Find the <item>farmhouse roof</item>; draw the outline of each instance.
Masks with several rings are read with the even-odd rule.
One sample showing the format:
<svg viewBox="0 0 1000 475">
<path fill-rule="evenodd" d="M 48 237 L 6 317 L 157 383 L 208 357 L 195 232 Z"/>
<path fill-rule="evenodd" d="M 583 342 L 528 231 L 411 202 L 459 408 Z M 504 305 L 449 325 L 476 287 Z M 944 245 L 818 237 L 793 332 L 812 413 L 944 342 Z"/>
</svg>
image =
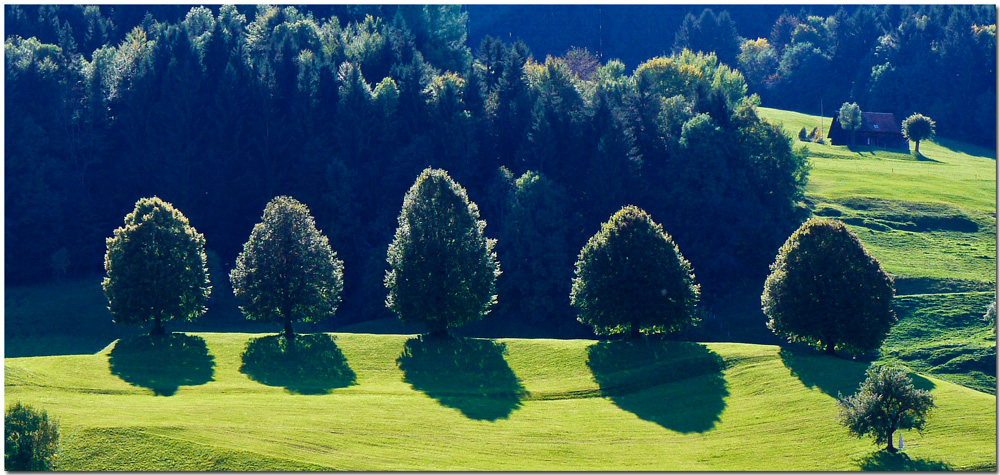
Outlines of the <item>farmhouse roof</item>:
<svg viewBox="0 0 1000 475">
<path fill-rule="evenodd" d="M 862 112 L 862 124 L 858 132 L 879 133 L 891 133 L 896 134 L 901 133 L 900 124 L 895 118 L 893 113 L 869 112 Z"/>
</svg>

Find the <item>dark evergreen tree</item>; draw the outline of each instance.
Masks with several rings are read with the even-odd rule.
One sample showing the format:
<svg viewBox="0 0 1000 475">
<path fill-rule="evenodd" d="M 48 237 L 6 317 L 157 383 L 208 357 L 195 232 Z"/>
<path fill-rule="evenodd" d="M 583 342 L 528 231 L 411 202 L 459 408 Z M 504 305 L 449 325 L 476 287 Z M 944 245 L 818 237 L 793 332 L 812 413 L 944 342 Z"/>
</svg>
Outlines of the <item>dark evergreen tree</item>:
<svg viewBox="0 0 1000 475">
<path fill-rule="evenodd" d="M 767 325 L 774 333 L 791 341 L 799 341 L 824 346 L 827 354 L 834 354 L 836 348 L 852 353 L 862 353 L 877 349 L 897 319 L 892 306 L 894 291 L 892 278 L 883 270 L 877 259 L 870 255 L 856 235 L 839 221 L 813 218 L 808 221 L 792 234 L 780 249 L 766 281 L 761 299 L 763 311 L 768 318 Z"/>
<path fill-rule="evenodd" d="M 466 191 L 443 170 L 426 168 L 418 177 L 405 196 L 394 239 L 388 248 L 387 259 L 391 269 L 385 274 L 385 285 L 389 290 L 386 305 L 405 323 L 423 324 L 433 333 L 446 333 L 448 329 L 483 318 L 497 301 L 496 282 L 501 270 L 494 249 L 497 240 L 487 238 L 484 234 L 486 222 L 479 219 L 479 207 L 468 199 Z"/>
<path fill-rule="evenodd" d="M 190 225 L 186 217 L 169 203 L 155 197 L 138 200 L 133 211 L 127 215 L 123 226 L 115 229 L 114 236 L 107 239 L 107 252 L 105 256 L 105 267 L 107 275 L 102 282 L 113 320 L 117 323 L 139 324 L 152 320 L 150 335 L 165 334 L 163 323 L 173 319 L 194 320 L 205 312 L 211 289 L 207 267 L 207 258 L 204 250 L 205 238 Z"/>
<path fill-rule="evenodd" d="M 690 265 L 683 257 L 670 236 L 644 211 L 634 206 L 626 206 L 612 216 L 581 250 L 577 262 L 570 299 L 577 311 L 581 322 L 594 328 L 598 335 L 625 333 L 634 338 L 641 334 L 668 333 L 678 331 L 696 323 L 695 309 L 701 292 Z"/>
<path fill-rule="evenodd" d="M 305 205 L 288 196 L 278 196 L 269 202 L 259 223 L 254 228 L 230 275 L 232 286 L 241 309 L 248 319 L 282 323 L 286 340 L 294 339 L 292 322 L 303 321 L 315 323 L 332 317 L 340 304 L 343 285 L 343 264 L 330 247 L 328 239 L 316 228 L 314 219 Z"/>
</svg>

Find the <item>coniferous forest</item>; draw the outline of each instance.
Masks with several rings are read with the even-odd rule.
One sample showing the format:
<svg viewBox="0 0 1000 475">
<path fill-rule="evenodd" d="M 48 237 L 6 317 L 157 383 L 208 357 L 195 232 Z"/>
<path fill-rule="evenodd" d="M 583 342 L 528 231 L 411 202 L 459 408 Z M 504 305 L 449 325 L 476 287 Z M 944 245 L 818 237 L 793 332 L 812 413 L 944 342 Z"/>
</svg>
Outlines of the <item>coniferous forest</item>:
<svg viewBox="0 0 1000 475">
<path fill-rule="evenodd" d="M 212 275 L 227 276 L 266 203 L 285 194 L 307 205 L 344 265 L 344 286 L 339 323 L 390 317 L 385 301 L 386 250 L 392 240 L 403 196 L 425 167 L 444 168 L 478 206 L 499 258 L 498 302 L 491 315 L 514 335 L 575 336 L 582 331 L 568 299 L 576 254 L 607 218 L 627 204 L 640 206 L 668 231 L 691 265 L 701 287 L 703 309 L 743 288 L 757 296 L 778 248 L 809 214 L 802 200 L 808 177 L 807 156 L 780 127 L 757 117 L 758 104 L 808 112 L 830 111 L 846 100 L 903 117 L 919 109 L 937 120 L 938 135 L 986 145 L 996 141 L 996 20 L 993 6 L 770 7 L 751 15 L 748 7 L 655 7 L 667 19 L 653 26 L 647 19 L 627 35 L 645 48 L 620 48 L 611 25 L 650 15 L 640 7 L 574 11 L 601 32 L 575 44 L 559 46 L 559 7 L 359 6 L 5 6 L 5 274 L 9 286 L 101 273 L 106 240 L 138 198 L 156 196 L 175 205 L 205 237 Z M 520 25 L 520 36 L 489 33 L 497 25 Z M 212 280 L 217 293 L 231 293 L 224 278 Z"/>
</svg>

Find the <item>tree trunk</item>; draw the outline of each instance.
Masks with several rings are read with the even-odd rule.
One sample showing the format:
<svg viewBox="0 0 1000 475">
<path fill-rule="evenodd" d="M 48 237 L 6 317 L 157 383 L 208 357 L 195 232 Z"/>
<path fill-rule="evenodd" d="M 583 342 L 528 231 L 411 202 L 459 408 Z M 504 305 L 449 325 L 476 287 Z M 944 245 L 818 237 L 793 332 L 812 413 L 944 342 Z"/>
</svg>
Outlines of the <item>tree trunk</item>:
<svg viewBox="0 0 1000 475">
<path fill-rule="evenodd" d="M 826 354 L 834 356 L 836 355 L 835 351 L 835 347 L 834 343 L 830 342 L 829 341 L 826 345 L 825 352 Z"/>
<path fill-rule="evenodd" d="M 165 335 L 165 330 L 159 316 L 154 316 L 154 322 L 152 327 L 150 331 L 150 336 L 160 336 Z"/>
<path fill-rule="evenodd" d="M 896 453 L 897 451 L 893 444 L 893 435 L 895 431 L 891 430 L 889 433 L 888 441 L 888 445 L 885 450 L 891 453 Z"/>
<path fill-rule="evenodd" d="M 286 316 L 284 323 L 284 336 L 287 341 L 292 341 L 294 338 L 294 333 L 292 329 L 291 321 L 290 317 Z"/>
<path fill-rule="evenodd" d="M 919 151 L 919 146 L 920 142 L 921 141 L 917 140 L 915 142 L 915 153 L 917 154 L 921 153 Z"/>
</svg>

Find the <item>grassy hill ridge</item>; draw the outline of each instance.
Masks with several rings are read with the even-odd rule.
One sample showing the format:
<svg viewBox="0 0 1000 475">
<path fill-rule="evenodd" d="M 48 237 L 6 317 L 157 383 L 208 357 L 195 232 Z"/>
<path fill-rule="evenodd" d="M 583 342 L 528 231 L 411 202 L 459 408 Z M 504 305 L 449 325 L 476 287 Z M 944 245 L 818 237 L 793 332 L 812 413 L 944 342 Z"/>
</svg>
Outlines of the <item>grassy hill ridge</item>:
<svg viewBox="0 0 1000 475">
<path fill-rule="evenodd" d="M 290 356 L 268 346 L 269 338 L 254 334 L 200 333 L 179 336 L 164 346 L 140 338 L 124 339 L 96 354 L 5 359 L 5 397 L 44 407 L 60 421 L 63 429 L 62 468 L 72 470 L 256 470 L 282 469 L 407 470 L 840 470 L 866 468 L 909 468 L 996 469 L 996 398 L 931 377 L 917 376 L 917 385 L 933 390 L 938 406 L 924 435 L 905 434 L 907 458 L 886 458 L 867 440 L 852 439 L 836 421 L 836 394 L 853 392 L 863 376 L 865 364 L 773 346 L 725 343 L 657 342 L 632 343 L 583 340 L 437 340 L 404 335 L 341 334 L 304 336 L 299 353 Z M 304 371 L 311 373 L 306 379 L 281 377 Z"/>
</svg>

